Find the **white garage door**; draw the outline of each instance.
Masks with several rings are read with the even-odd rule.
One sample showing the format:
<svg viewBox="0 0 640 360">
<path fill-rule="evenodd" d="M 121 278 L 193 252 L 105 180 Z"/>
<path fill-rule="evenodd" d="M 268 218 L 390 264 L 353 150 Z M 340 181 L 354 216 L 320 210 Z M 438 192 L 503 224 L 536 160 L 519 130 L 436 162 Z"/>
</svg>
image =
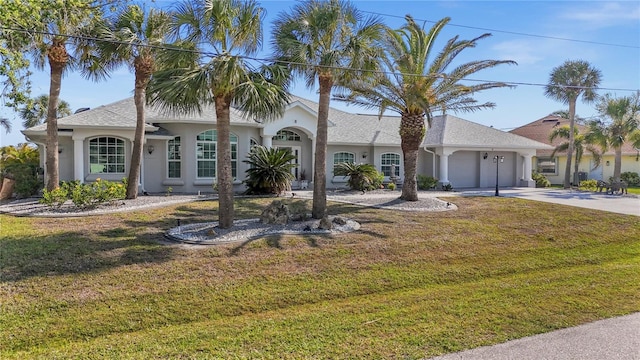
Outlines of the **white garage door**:
<svg viewBox="0 0 640 360">
<path fill-rule="evenodd" d="M 455 189 L 462 188 L 470 188 L 479 187 L 479 175 L 478 152 L 458 151 L 449 156 L 449 180 Z"/>
</svg>

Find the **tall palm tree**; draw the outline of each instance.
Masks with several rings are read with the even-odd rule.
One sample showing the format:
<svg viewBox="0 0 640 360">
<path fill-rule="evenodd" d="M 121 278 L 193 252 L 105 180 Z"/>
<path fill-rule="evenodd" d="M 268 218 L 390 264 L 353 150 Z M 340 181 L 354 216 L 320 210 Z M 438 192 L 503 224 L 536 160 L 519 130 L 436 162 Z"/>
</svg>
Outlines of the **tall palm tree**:
<svg viewBox="0 0 640 360">
<path fill-rule="evenodd" d="M 596 136 L 590 132 L 583 134 L 579 133 L 577 127 L 574 130 L 574 140 L 575 158 L 574 173 L 577 173 L 579 168 L 579 164 L 585 152 L 586 151 L 592 154 L 594 161 L 593 170 L 600 166 L 601 158 L 600 148 L 598 148 L 599 142 Z M 569 133 L 570 129 L 569 126 L 555 127 L 549 135 L 549 141 L 552 142 L 557 138 L 569 139 Z M 556 154 L 558 152 L 566 152 L 569 146 L 569 142 L 567 141 L 557 145 L 551 155 L 552 159 Z"/>
<path fill-rule="evenodd" d="M 597 95 L 595 91 L 601 80 L 601 74 L 599 70 L 591 66 L 589 62 L 581 60 L 566 61 L 566 62 L 552 70 L 548 84 L 545 88 L 545 96 L 569 105 L 569 110 L 568 114 L 570 127 L 567 154 L 567 160 L 564 181 L 564 188 L 569 188 L 571 185 L 571 170 L 572 158 L 574 151 L 574 138 L 576 106 L 577 99 L 581 96 L 583 101 L 588 103 L 594 101 Z"/>
<path fill-rule="evenodd" d="M 98 43 L 103 64 L 108 69 L 124 64 L 128 65 L 134 72 L 135 76 L 134 95 L 134 101 L 136 108 L 136 124 L 126 192 L 126 199 L 135 199 L 138 194 L 138 188 L 143 150 L 145 123 L 146 88 L 156 67 L 156 55 L 162 48 L 157 46 L 164 44 L 166 35 L 169 30 L 169 14 L 161 10 L 153 9 L 146 11 L 138 5 L 129 5 L 118 12 L 99 32 L 100 38 L 106 40 Z"/>
<path fill-rule="evenodd" d="M 246 57 L 254 55 L 262 45 L 262 22 L 265 11 L 254 1 L 224 0 L 206 0 L 194 2 L 186 1 L 180 4 L 172 17 L 172 31 L 178 43 L 196 50 L 177 52 L 170 57 L 174 65 L 155 73 L 148 87 L 149 100 L 164 109 L 178 113 L 201 112 L 203 105 L 214 105 L 216 113 L 217 145 L 216 174 L 219 198 L 219 227 L 226 228 L 233 226 L 234 213 L 230 133 L 230 110 L 232 106 L 244 112 L 245 116 L 270 120 L 282 115 L 289 100 L 287 91 L 288 75 L 283 67 L 266 65 L 257 70 L 247 62 Z"/>
<path fill-rule="evenodd" d="M 491 68 L 501 64 L 516 64 L 508 60 L 480 60 L 461 64 L 449 69 L 449 67 L 458 54 L 465 49 L 475 47 L 478 41 L 491 35 L 486 33 L 472 40 L 458 40 L 457 36 L 450 39 L 438 53 L 433 52 L 437 36 L 450 19 L 445 17 L 427 31 L 416 23 L 412 17 L 407 14 L 405 26 L 397 30 L 387 29 L 384 41 L 385 54 L 381 59 L 384 71 L 377 74 L 373 82 L 358 80 L 349 85 L 350 93 L 337 96 L 338 99 L 378 110 L 380 118 L 388 110 L 401 114 L 400 132 L 404 164 L 404 181 L 402 189 L 401 199 L 408 201 L 418 201 L 416 176 L 418 151 L 426 133 L 425 116 L 429 127 L 434 111 L 440 111 L 444 114 L 447 110 L 467 112 L 494 107 L 494 103 L 489 102 L 480 104 L 473 97 L 474 93 L 488 89 L 509 86 L 499 82 L 476 83 L 467 85 L 461 83 L 466 77 L 484 69 Z"/>
<path fill-rule="evenodd" d="M 23 124 L 24 128 L 28 128 L 42 124 L 47 121 L 46 120 L 48 112 L 49 98 L 47 95 L 41 95 L 32 100 L 26 105 L 20 109 L 19 115 L 23 120 Z M 58 119 L 72 114 L 72 112 L 69 103 L 59 98 L 58 107 L 56 114 Z"/>
<path fill-rule="evenodd" d="M 313 88 L 317 81 L 319 92 L 319 98 L 313 183 L 313 194 L 312 217 L 318 219 L 326 214 L 326 163 L 328 120 L 331 92 L 334 87 L 339 88 L 356 77 L 367 74 L 359 70 L 376 69 L 376 58 L 380 52 L 373 44 L 380 38 L 384 27 L 379 18 L 372 16 L 366 17 L 347 1 L 335 0 L 324 1 L 318 0 L 307 0 L 297 4 L 288 12 L 283 12 L 278 15 L 273 27 L 273 46 L 276 57 L 282 61 L 286 61 L 293 73 L 305 77 L 307 87 Z"/>
<path fill-rule="evenodd" d="M 613 178 L 620 181 L 622 160 L 622 147 L 624 143 L 628 141 L 635 145 L 640 145 L 640 143 L 636 143 L 640 135 L 635 135 L 639 131 L 640 121 L 639 117 L 640 109 L 640 93 L 637 93 L 633 96 L 622 97 L 616 98 L 610 94 L 606 94 L 598 100 L 597 108 L 600 114 L 604 119 L 609 118 L 608 123 L 602 120 L 590 122 L 590 131 L 604 149 L 612 147 L 615 153 L 614 170 Z"/>
<path fill-rule="evenodd" d="M 58 134 L 57 113 L 63 74 L 67 71 L 81 69 L 81 74 L 89 78 L 100 79 L 106 74 L 98 68 L 92 72 L 85 71 L 97 60 L 96 54 L 92 51 L 92 42 L 88 40 L 91 35 L 96 22 L 102 15 L 100 4 L 108 3 L 108 0 L 96 0 L 91 2 L 80 0 L 66 0 L 62 1 L 50 2 L 38 8 L 41 12 L 38 17 L 27 25 L 18 23 L 14 25 L 36 31 L 30 33 L 31 38 L 30 45 L 27 51 L 33 60 L 32 64 L 38 69 L 43 70 L 48 63 L 50 70 L 50 77 L 49 100 L 46 119 L 47 131 L 45 156 L 46 178 L 46 188 L 50 191 L 59 186 L 58 152 Z M 15 6 L 22 7 L 25 14 L 33 10 L 28 2 L 15 2 Z"/>
</svg>

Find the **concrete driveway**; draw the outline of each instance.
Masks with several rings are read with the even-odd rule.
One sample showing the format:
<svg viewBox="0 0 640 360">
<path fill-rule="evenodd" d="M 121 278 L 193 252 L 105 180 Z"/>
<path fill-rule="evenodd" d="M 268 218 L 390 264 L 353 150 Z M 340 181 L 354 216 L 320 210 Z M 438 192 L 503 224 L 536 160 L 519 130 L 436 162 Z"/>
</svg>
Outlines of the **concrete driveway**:
<svg viewBox="0 0 640 360">
<path fill-rule="evenodd" d="M 640 216 L 640 198 L 634 195 L 610 195 L 603 193 L 558 189 L 530 188 L 505 188 L 499 190 L 499 195 L 506 197 L 515 197 L 523 199 L 546 202 L 612 212 L 616 213 Z M 460 196 L 495 196 L 495 189 L 475 189 L 460 192 Z"/>
<path fill-rule="evenodd" d="M 496 345 L 483 347 L 433 358 L 431 360 L 506 360 L 510 359 L 527 360 L 600 360 L 608 359 L 623 360 L 640 360 L 640 313 L 635 313 L 630 315 L 598 321 L 574 327 L 519 339 Z"/>
</svg>

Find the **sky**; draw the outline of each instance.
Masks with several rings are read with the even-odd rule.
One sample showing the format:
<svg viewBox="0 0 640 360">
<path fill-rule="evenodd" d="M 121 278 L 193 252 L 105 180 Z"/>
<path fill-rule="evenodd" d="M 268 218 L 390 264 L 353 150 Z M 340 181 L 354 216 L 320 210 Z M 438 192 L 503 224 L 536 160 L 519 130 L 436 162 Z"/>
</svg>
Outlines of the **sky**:
<svg viewBox="0 0 640 360">
<path fill-rule="evenodd" d="M 491 59 L 516 61 L 519 65 L 503 65 L 476 73 L 470 80 L 500 81 L 514 83 L 515 87 L 488 90 L 474 95 L 479 102 L 493 102 L 497 107 L 470 113 L 452 114 L 467 120 L 506 131 L 532 122 L 558 110 L 568 109 L 566 105 L 544 96 L 544 88 L 553 69 L 568 60 L 586 60 L 603 74 L 598 94 L 611 93 L 617 96 L 629 96 L 640 88 L 640 2 L 634 1 L 384 1 L 352 1 L 356 7 L 367 14 L 376 13 L 389 27 L 398 28 L 404 24 L 404 15 L 409 14 L 419 23 L 429 28 L 437 21 L 448 16 L 452 20 L 440 33 L 435 50 L 441 49 L 445 41 L 455 36 L 465 39 L 471 39 L 490 32 L 491 37 L 480 40 L 475 48 L 463 51 L 453 64 L 477 60 Z M 63 79 L 60 98 L 70 103 L 72 110 L 85 107 L 93 108 L 133 96 L 134 76 L 126 66 L 111 73 L 109 80 L 96 83 L 83 79 L 79 74 L 69 73 Z M 295 1 L 259 1 L 266 10 L 262 56 L 269 57 L 271 22 L 280 12 L 290 10 Z M 14 126 L 10 134 L 0 129 L 0 146 L 15 145 L 26 141 L 22 133 L 22 119 L 0 102 L 0 117 L 8 118 Z M 48 67 L 45 72 L 34 70 L 32 96 L 49 93 Z M 302 79 L 298 79 L 291 90 L 294 95 L 317 101 L 317 87 L 309 90 Z M 598 116 L 594 105 L 578 101 L 576 113 L 585 119 Z M 376 111 L 332 101 L 332 107 L 355 113 L 376 113 Z M 147 6 L 171 8 L 173 1 L 157 0 L 152 2 L 147 0 Z"/>
</svg>

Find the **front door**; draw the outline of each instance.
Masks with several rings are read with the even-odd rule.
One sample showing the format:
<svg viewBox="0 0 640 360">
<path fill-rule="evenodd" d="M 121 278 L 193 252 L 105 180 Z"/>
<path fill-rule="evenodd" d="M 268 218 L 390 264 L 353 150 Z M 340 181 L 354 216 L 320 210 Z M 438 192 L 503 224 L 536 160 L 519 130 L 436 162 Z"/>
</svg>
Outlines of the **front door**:
<svg viewBox="0 0 640 360">
<path fill-rule="evenodd" d="M 594 169 L 595 164 L 593 159 L 590 159 L 590 166 L 589 179 L 599 180 L 603 180 L 603 167 L 601 163 L 597 168 Z"/>
<path fill-rule="evenodd" d="M 291 172 L 297 181 L 299 179 L 301 156 L 301 147 L 299 146 L 278 146 L 278 148 L 285 149 L 289 149 L 291 152 L 295 157 L 296 158 L 292 159 L 290 163 L 296 165 L 295 167 L 291 169 Z"/>
</svg>

